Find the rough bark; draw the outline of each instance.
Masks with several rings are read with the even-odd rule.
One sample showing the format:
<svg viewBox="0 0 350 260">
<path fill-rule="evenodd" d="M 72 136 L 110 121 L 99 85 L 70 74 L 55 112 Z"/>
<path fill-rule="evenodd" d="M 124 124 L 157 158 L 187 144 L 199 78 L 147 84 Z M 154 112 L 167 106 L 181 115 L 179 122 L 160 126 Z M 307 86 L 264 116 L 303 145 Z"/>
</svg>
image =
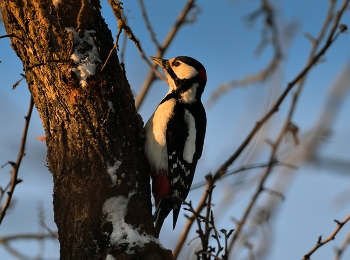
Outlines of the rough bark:
<svg viewBox="0 0 350 260">
<path fill-rule="evenodd" d="M 113 197 L 122 196 L 129 199 L 125 221 L 141 233 L 153 235 L 154 231 L 151 215 L 149 177 L 144 170 L 142 146 L 142 120 L 136 111 L 132 94 L 124 72 L 120 65 L 116 53 L 112 55 L 106 67 L 101 71 L 102 66 L 113 46 L 111 33 L 101 16 L 99 0 L 63 1 L 55 6 L 48 0 L 1 1 L 1 9 L 7 33 L 12 35 L 11 45 L 23 63 L 26 79 L 45 130 L 47 149 L 47 162 L 54 179 L 54 207 L 55 221 L 58 227 L 61 259 L 106 259 L 107 254 L 111 254 L 117 259 L 168 259 L 172 257 L 170 252 L 161 248 L 157 243 L 152 243 L 126 251 L 131 245 L 117 243 L 118 247 L 112 243 L 110 238 L 113 228 L 110 217 L 102 208 L 106 200 Z M 88 77 L 84 84 L 77 63 L 73 61 L 71 55 L 76 52 L 87 55 L 95 45 L 99 55 L 95 74 Z M 118 166 L 117 161 L 122 162 L 116 171 L 115 186 L 110 175 L 114 173 L 109 166 Z M 83 47 L 77 50 L 78 45 Z"/>
</svg>

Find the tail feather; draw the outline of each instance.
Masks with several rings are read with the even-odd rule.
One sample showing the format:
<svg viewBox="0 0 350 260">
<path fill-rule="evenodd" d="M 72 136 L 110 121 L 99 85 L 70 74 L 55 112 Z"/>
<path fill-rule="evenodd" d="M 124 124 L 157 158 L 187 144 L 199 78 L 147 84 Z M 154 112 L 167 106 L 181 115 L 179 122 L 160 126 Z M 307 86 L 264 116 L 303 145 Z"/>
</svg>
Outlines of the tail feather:
<svg viewBox="0 0 350 260">
<path fill-rule="evenodd" d="M 175 229 L 176 224 L 179 214 L 181 207 L 182 202 L 172 201 L 173 205 L 173 229 Z"/>
<path fill-rule="evenodd" d="M 159 234 L 162 227 L 163 223 L 165 219 L 173 208 L 173 204 L 171 199 L 163 198 L 158 205 L 158 206 L 155 213 L 155 223 L 156 233 L 156 237 L 159 237 Z"/>
<path fill-rule="evenodd" d="M 163 198 L 158 205 L 158 206 L 155 213 L 155 220 L 156 236 L 158 237 L 164 221 L 165 219 L 169 214 L 172 209 L 173 211 L 173 229 L 175 228 L 178 217 L 181 207 L 181 202 L 174 202 L 174 200 L 170 198 Z"/>
</svg>

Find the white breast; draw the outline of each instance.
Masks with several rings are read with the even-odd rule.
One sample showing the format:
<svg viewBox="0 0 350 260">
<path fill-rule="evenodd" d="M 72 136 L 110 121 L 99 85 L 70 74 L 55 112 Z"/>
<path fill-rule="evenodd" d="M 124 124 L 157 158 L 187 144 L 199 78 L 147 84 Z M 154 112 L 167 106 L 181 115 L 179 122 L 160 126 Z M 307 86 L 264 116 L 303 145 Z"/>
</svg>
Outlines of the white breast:
<svg viewBox="0 0 350 260">
<path fill-rule="evenodd" d="M 145 127 L 146 132 L 145 149 L 145 153 L 151 165 L 157 170 L 163 169 L 168 170 L 168 160 L 166 140 L 166 134 L 167 124 L 169 119 L 172 115 L 175 104 L 175 99 L 171 99 L 159 105 L 157 109 L 146 124 Z"/>
</svg>

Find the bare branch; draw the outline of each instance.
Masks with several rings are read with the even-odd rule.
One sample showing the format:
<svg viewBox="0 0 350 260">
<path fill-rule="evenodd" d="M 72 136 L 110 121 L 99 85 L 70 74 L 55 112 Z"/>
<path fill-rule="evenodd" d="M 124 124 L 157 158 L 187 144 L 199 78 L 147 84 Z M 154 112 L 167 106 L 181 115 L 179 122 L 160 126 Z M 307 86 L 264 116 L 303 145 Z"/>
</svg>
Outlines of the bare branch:
<svg viewBox="0 0 350 260">
<path fill-rule="evenodd" d="M 38 209 L 39 217 L 38 215 L 39 219 L 39 223 L 44 229 L 45 230 L 53 237 L 54 237 L 58 238 L 58 234 L 57 231 L 54 231 L 48 227 L 45 221 L 45 217 L 44 210 L 41 205 L 40 207 L 39 205 Z"/>
<path fill-rule="evenodd" d="M 223 229 L 219 231 L 221 231 L 224 235 L 225 239 L 225 254 L 222 256 L 224 260 L 228 260 L 229 251 L 228 250 L 228 240 L 229 238 L 232 234 L 234 230 L 235 229 L 231 229 L 227 234 L 227 230 Z"/>
<path fill-rule="evenodd" d="M 220 240 L 220 236 L 218 231 L 215 225 L 214 216 L 213 212 L 211 209 L 210 222 L 213 229 L 214 234 L 211 236 L 216 240 L 218 249 L 215 257 L 219 257 L 220 252 L 224 249 L 221 245 Z M 226 247 L 225 250 L 226 252 Z"/>
<path fill-rule="evenodd" d="M 349 230 L 340 247 L 335 249 L 336 253 L 334 260 L 340 260 L 343 253 L 350 243 L 350 230 Z"/>
<path fill-rule="evenodd" d="M 317 242 L 315 246 L 302 258 L 302 260 L 306 260 L 310 259 L 310 256 L 319 248 L 330 241 L 335 239 L 335 237 L 337 234 L 341 229 L 350 219 L 350 214 L 342 221 L 334 220 L 337 224 L 337 226 L 330 236 L 323 240 L 322 241 L 322 236 L 319 237 Z"/>
<path fill-rule="evenodd" d="M 117 44 L 117 40 L 116 39 L 116 45 L 115 43 L 112 49 L 111 49 L 106 59 L 106 60 L 103 65 L 101 69 L 101 71 L 103 71 L 109 60 L 114 51 L 118 48 Z M 119 31 L 117 37 L 118 37 L 117 39 L 118 39 L 121 31 Z"/>
<path fill-rule="evenodd" d="M 320 50 L 314 55 L 312 57 L 308 63 L 292 81 L 287 86 L 281 95 L 272 107 L 255 126 L 243 142 L 231 157 L 228 158 L 219 168 L 213 176 L 213 181 L 214 183 L 226 173 L 228 168 L 240 155 L 261 127 L 272 115 L 278 111 L 279 107 L 286 97 L 287 95 L 298 82 L 306 76 L 309 71 L 321 58 L 337 38 L 341 32 L 341 30 L 337 31 L 340 19 L 347 6 L 349 0 L 344 0 L 344 1 L 335 18 L 333 24 L 326 41 Z M 256 200 L 260 193 L 264 188 L 263 186 L 270 172 L 271 168 L 269 166 L 263 175 L 257 189 L 252 198 L 250 203 L 246 209 L 241 221 L 239 222 L 230 244 L 230 249 L 231 249 L 241 230 Z M 182 248 L 183 244 L 186 239 L 193 222 L 193 218 L 189 218 L 174 251 L 174 258 L 177 258 Z M 201 212 L 205 205 L 208 196 L 205 191 L 197 207 L 196 212 Z M 270 162 L 273 161 L 274 156 L 270 156 Z M 281 139 L 282 134 L 279 138 Z"/>
<path fill-rule="evenodd" d="M 23 40 L 14 34 L 12 32 L 11 34 L 3 35 L 0 36 L 0 39 L 5 38 L 11 38 L 12 37 L 17 39 L 23 42 Z"/>
<path fill-rule="evenodd" d="M 206 190 L 208 196 L 207 197 L 207 208 L 204 222 L 205 224 L 204 235 L 203 233 L 201 237 L 202 243 L 202 251 L 207 252 L 209 248 L 209 236 L 213 227 L 213 226 L 209 224 L 213 224 L 214 222 L 211 223 L 210 220 L 211 207 L 212 197 L 213 190 L 215 186 L 213 185 L 212 176 L 213 175 L 209 174 L 206 177 L 206 179 L 209 184 L 208 190 Z"/>
<path fill-rule="evenodd" d="M 16 88 L 20 83 L 22 80 L 26 78 L 24 74 L 21 74 L 22 78 L 16 82 L 15 83 L 12 88 L 12 90 L 16 89 Z"/>
<path fill-rule="evenodd" d="M 262 38 L 257 48 L 256 52 L 260 53 L 262 49 L 265 48 L 268 43 L 271 43 L 273 48 L 274 54 L 267 66 L 263 69 L 255 74 L 249 75 L 239 80 L 234 80 L 228 83 L 223 84 L 218 87 L 211 95 L 206 105 L 207 107 L 211 107 L 221 96 L 232 89 L 232 88 L 245 86 L 259 82 L 262 82 L 269 78 L 278 67 L 283 57 L 283 56 L 277 25 L 278 24 L 275 19 L 275 12 L 272 7 L 270 3 L 266 0 L 262 0 L 262 4 L 260 8 L 248 16 L 248 21 L 252 21 L 257 19 L 260 15 L 264 15 L 264 25 L 262 29 Z"/>
<path fill-rule="evenodd" d="M 12 177 L 11 180 L 11 185 L 8 192 L 7 191 L 7 196 L 0 213 L 0 226 L 5 215 L 7 210 L 10 205 L 11 201 L 16 185 L 22 181 L 18 178 L 18 173 L 19 169 L 22 159 L 25 154 L 25 147 L 28 130 L 32 112 L 34 104 L 32 96 L 31 95 L 28 111 L 26 116 L 25 117 L 25 121 L 24 130 L 22 136 L 20 148 L 17 160 L 12 166 L 13 170 L 11 172 Z"/>
<path fill-rule="evenodd" d="M 214 216 L 212 208 L 212 196 L 214 187 L 212 180 L 212 175 L 208 174 L 206 177 L 208 185 L 208 189 L 206 191 L 208 195 L 206 206 L 206 212 L 204 216 L 197 213 L 192 206 L 191 202 L 188 203 L 184 201 L 183 203 L 188 206 L 187 210 L 193 213 L 193 217 L 196 221 L 198 226 L 197 232 L 199 236 L 195 238 L 200 238 L 202 248 L 195 252 L 198 258 L 205 259 L 203 260 L 210 259 L 212 255 L 216 259 L 221 259 L 219 256 L 221 251 L 225 249 L 224 258 L 222 259 L 228 259 L 227 241 L 228 237 L 232 234 L 233 230 L 232 230 L 227 234 L 225 228 L 219 231 L 225 235 L 225 248 L 221 246 L 220 238 L 221 238 L 220 234 L 215 225 Z M 215 240 L 217 245 L 213 246 L 209 244 L 211 237 Z"/>
<path fill-rule="evenodd" d="M 32 240 L 41 241 L 51 239 L 57 240 L 58 237 L 57 232 L 55 236 L 51 234 L 43 234 L 30 233 L 26 234 L 21 234 L 6 236 L 0 237 L 0 245 L 2 245 L 5 249 L 9 253 L 19 259 L 41 259 L 43 258 L 35 257 L 30 257 L 21 253 L 21 252 L 16 249 L 10 245 L 11 242 L 21 240 Z"/>
<path fill-rule="evenodd" d="M 128 40 L 127 42 L 127 37 L 125 34 L 123 38 L 122 47 L 120 53 L 120 62 L 122 63 L 126 63 L 124 62 L 125 58 L 124 58 L 125 56 L 126 48 Z"/>
<path fill-rule="evenodd" d="M 134 35 L 131 29 L 127 24 L 125 17 L 123 17 L 123 12 L 122 3 L 118 0 L 108 0 L 114 14 L 118 21 L 118 32 L 116 36 L 116 41 L 113 47 L 110 51 L 108 56 L 101 69 L 102 72 L 114 51 L 115 50 L 119 50 L 119 46 L 118 44 L 120 36 L 123 30 L 125 33 L 129 38 L 131 40 L 134 42 L 140 52 L 142 53 L 143 51 L 139 42 Z"/>
<path fill-rule="evenodd" d="M 218 257 L 214 254 L 211 252 L 207 252 L 207 251 L 205 252 L 198 252 L 197 254 L 198 256 L 201 255 L 203 256 L 203 259 L 208 259 L 205 257 L 210 256 L 214 257 L 215 260 L 222 260 L 222 258 Z"/>
<path fill-rule="evenodd" d="M 58 238 L 58 234 L 57 233 L 53 234 L 42 234 L 32 233 L 28 233 L 26 234 L 19 234 L 6 236 L 0 237 L 0 243 L 11 242 L 11 241 L 23 239 L 28 240 L 32 239 L 37 240 L 46 239 L 50 238 L 51 239 L 56 239 Z"/>
<path fill-rule="evenodd" d="M 338 36 L 341 31 L 336 32 L 341 16 L 345 9 L 349 0 L 345 0 L 333 23 L 333 26 L 324 45 L 317 54 L 312 54 L 306 66 L 292 82 L 288 84 L 287 89 L 283 92 L 281 96 L 276 103 L 276 105 L 284 99 L 287 94 L 287 90 L 289 91 L 293 86 L 304 79 L 308 72 L 317 62 L 324 54 L 330 46 Z M 270 165 L 266 170 L 262 176 L 258 186 L 250 202 L 245 211 L 241 220 L 238 224 L 234 235 L 230 243 L 229 250 L 232 250 L 233 246 L 241 231 L 250 213 L 260 194 L 264 189 L 264 184 L 268 177 L 271 171 L 272 167 Z M 275 143 L 272 147 L 272 152 L 270 156 L 270 162 L 274 159 L 277 149 L 283 137 L 288 130 L 296 101 L 298 96 L 294 94 L 294 98 L 292 102 L 292 105 L 285 124 L 280 133 Z M 328 22 L 328 16 L 325 21 Z M 273 111 L 274 107 L 270 111 L 271 112 Z M 320 37 L 323 37 L 322 33 Z M 276 106 L 277 110 L 275 112 L 279 109 Z M 322 27 L 321 31 L 324 29 Z"/>
<path fill-rule="evenodd" d="M 139 0 L 140 8 L 141 6 L 142 15 L 144 19 L 146 26 L 149 32 L 151 38 L 157 49 L 161 48 L 160 47 L 160 45 L 157 39 L 156 40 L 156 35 L 150 23 L 147 13 L 143 0 Z"/>
<path fill-rule="evenodd" d="M 118 47 L 118 42 L 119 36 L 122 30 L 124 31 L 129 38 L 130 39 L 133 41 L 141 53 L 142 51 L 142 49 L 139 42 L 134 35 L 131 29 L 127 24 L 122 14 L 123 12 L 122 3 L 118 0 L 108 0 L 114 14 L 118 21 L 118 29 L 119 29 L 117 37 L 116 44 Z"/>
<path fill-rule="evenodd" d="M 195 5 L 195 0 L 188 0 L 187 4 L 186 4 L 175 22 L 175 23 L 168 33 L 168 34 L 160 47 L 158 47 L 155 55 L 153 56 L 159 57 L 161 58 L 173 40 L 177 32 L 178 32 L 182 25 L 186 24 L 186 18 L 190 11 Z M 151 85 L 156 78 L 154 69 L 155 69 L 157 65 L 153 64 L 151 69 L 137 97 L 136 98 L 136 109 L 138 110 L 140 107 Z"/>
<path fill-rule="evenodd" d="M 242 166 L 235 170 L 233 170 L 227 173 L 220 178 L 220 180 L 229 176 L 245 171 L 253 169 L 259 169 L 263 168 L 268 167 L 271 162 L 266 162 L 268 163 L 260 163 L 249 165 Z M 276 159 L 273 163 L 274 166 L 283 166 L 295 169 L 297 169 L 298 168 L 292 165 L 282 162 L 278 162 Z M 206 181 L 202 181 L 191 186 L 191 190 L 193 190 L 202 187 L 206 185 L 207 181 L 205 180 Z"/>
</svg>

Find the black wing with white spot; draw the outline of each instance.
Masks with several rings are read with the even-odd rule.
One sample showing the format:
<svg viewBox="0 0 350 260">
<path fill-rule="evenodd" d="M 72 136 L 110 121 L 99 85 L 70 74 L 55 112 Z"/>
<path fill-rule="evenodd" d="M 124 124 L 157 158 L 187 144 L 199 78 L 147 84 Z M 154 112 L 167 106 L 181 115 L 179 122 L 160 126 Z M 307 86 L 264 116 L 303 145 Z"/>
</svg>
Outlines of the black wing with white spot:
<svg viewBox="0 0 350 260">
<path fill-rule="evenodd" d="M 171 196 L 180 198 L 185 201 L 190 189 L 193 179 L 197 162 L 200 157 L 202 152 L 206 125 L 205 111 L 201 103 L 197 105 L 186 108 L 182 106 L 175 106 L 173 117 L 169 120 L 166 133 L 168 154 L 168 174 L 170 182 L 171 192 Z M 174 228 L 178 217 L 182 202 L 181 200 L 172 199 L 173 211 L 173 225 Z M 197 122 L 198 116 L 200 117 L 198 121 L 203 123 L 201 124 Z"/>
</svg>

